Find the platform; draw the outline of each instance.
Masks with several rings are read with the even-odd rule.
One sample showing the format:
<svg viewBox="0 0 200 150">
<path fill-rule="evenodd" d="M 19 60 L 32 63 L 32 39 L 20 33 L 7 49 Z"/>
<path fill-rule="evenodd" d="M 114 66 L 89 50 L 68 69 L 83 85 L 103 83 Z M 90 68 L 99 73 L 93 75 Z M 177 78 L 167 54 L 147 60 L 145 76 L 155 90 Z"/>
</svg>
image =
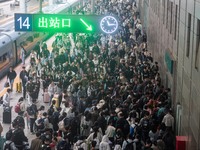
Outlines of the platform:
<svg viewBox="0 0 200 150">
<path fill-rule="evenodd" d="M 14 81 L 13 93 L 12 91 L 11 96 L 10 105 L 13 106 L 12 111 L 12 121 L 17 115 L 18 114 L 14 112 L 14 107 L 17 103 L 19 98 L 22 97 L 22 93 L 20 93 L 16 92 L 16 86 L 14 85 L 20 81 L 19 74 L 22 69 L 23 64 L 20 64 L 13 69 L 17 72 L 17 76 Z M 11 125 L 12 124 L 6 124 L 2 123 L 2 117 L 3 111 L 3 107 L 1 104 L 0 109 L 0 121 L 2 124 L 3 128 L 3 130 L 2 135 L 4 136 L 5 134 L 9 129 Z M 4 88 L 4 85 L 7 80 L 7 79 L 5 76 L 4 78 L 0 80 L 0 96 L 4 96 L 2 95 L 6 93 L 6 88 Z M 27 118 L 23 118 L 25 119 L 26 126 L 24 132 L 25 130 L 25 135 L 28 137 L 29 141 L 30 143 L 32 139 L 35 138 L 35 135 L 30 134 L 29 127 L 28 129 L 27 122 Z M 47 103 L 43 103 L 43 100 L 42 91 L 40 91 L 37 105 L 38 107 L 42 105 L 45 106 L 46 111 L 49 106 L 49 104 Z M 49 47 L 48 48 L 50 51 L 52 48 L 51 46 L 54 39 L 54 37 L 53 37 L 46 41 L 46 42 Z M 26 69 L 30 68 L 29 67 L 30 61 L 29 57 L 28 57 L 25 62 Z M 26 105 L 28 105 L 28 101 L 26 99 Z"/>
</svg>

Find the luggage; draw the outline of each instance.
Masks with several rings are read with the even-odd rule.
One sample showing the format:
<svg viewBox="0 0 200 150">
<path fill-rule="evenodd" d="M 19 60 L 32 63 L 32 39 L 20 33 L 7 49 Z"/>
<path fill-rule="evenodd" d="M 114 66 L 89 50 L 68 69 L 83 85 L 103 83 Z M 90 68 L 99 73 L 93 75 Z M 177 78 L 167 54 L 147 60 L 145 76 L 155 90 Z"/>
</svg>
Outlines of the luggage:
<svg viewBox="0 0 200 150">
<path fill-rule="evenodd" d="M 9 107 L 5 107 L 3 111 L 3 123 L 7 123 L 10 124 L 11 122 L 11 108 Z"/>
<path fill-rule="evenodd" d="M 52 101 L 55 100 L 56 101 L 55 106 L 57 108 L 59 108 L 59 98 L 54 97 L 53 96 Z"/>
<path fill-rule="evenodd" d="M 22 91 L 22 83 L 20 82 L 18 83 L 16 83 L 16 92 L 21 93 Z"/>
<path fill-rule="evenodd" d="M 5 89 L 6 88 L 10 87 L 9 81 L 8 83 L 7 81 L 4 85 Z"/>
<path fill-rule="evenodd" d="M 45 103 L 49 103 L 50 101 L 50 97 L 48 93 L 48 92 L 45 91 L 43 97 L 43 102 Z"/>
<path fill-rule="evenodd" d="M 22 83 L 20 81 L 18 84 L 18 92 L 21 93 L 22 91 Z"/>
</svg>

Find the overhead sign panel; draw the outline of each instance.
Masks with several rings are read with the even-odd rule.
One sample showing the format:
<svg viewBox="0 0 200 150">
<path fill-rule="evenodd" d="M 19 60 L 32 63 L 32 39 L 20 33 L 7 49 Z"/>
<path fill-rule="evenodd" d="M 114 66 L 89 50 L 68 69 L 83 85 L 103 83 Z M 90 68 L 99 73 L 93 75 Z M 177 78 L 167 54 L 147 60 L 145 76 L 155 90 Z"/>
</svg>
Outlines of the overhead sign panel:
<svg viewBox="0 0 200 150">
<path fill-rule="evenodd" d="M 102 33 L 112 34 L 116 32 L 118 28 L 118 23 L 117 19 L 113 16 L 108 16 L 88 15 L 76 15 L 56 14 L 17 14 L 19 13 L 15 14 L 15 31 L 25 31 L 46 32 L 55 32 L 76 33 L 97 33 L 104 32 Z"/>
</svg>

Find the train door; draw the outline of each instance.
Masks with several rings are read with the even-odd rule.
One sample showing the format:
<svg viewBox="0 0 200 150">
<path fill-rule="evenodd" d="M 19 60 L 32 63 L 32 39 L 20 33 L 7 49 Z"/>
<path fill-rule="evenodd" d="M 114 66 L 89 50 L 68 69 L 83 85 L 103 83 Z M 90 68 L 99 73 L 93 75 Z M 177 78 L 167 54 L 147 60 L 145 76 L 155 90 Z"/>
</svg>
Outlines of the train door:
<svg viewBox="0 0 200 150">
<path fill-rule="evenodd" d="M 13 50 L 15 54 L 15 64 L 17 64 L 19 60 L 19 57 L 17 49 L 16 39 L 13 43 L 13 46 L 14 50 Z"/>
</svg>

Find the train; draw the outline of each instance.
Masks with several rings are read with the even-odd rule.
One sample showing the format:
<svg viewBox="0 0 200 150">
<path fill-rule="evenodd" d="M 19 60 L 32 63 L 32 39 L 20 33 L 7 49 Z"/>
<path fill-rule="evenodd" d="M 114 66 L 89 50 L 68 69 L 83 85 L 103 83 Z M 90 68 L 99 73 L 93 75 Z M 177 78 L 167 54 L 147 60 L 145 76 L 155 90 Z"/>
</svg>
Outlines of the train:
<svg viewBox="0 0 200 150">
<path fill-rule="evenodd" d="M 17 32 L 13 30 L 11 31 L 1 31 L 0 34 L 0 79 L 1 79 L 5 76 L 8 71 L 10 66 L 16 67 L 15 66 L 20 64 L 21 62 L 21 46 L 19 45 L 23 45 L 27 53 L 27 58 L 30 53 L 30 52 L 35 46 L 38 42 L 44 41 L 53 36 L 52 33 L 42 32 Z M 79 5 L 79 0 L 71 0 L 71 2 L 67 1 L 69 2 L 65 4 L 61 4 L 54 6 L 50 6 L 52 7 L 46 6 L 48 7 L 43 8 L 43 12 L 46 13 L 56 13 L 54 14 L 61 13 L 68 13 L 70 9 Z"/>
</svg>

